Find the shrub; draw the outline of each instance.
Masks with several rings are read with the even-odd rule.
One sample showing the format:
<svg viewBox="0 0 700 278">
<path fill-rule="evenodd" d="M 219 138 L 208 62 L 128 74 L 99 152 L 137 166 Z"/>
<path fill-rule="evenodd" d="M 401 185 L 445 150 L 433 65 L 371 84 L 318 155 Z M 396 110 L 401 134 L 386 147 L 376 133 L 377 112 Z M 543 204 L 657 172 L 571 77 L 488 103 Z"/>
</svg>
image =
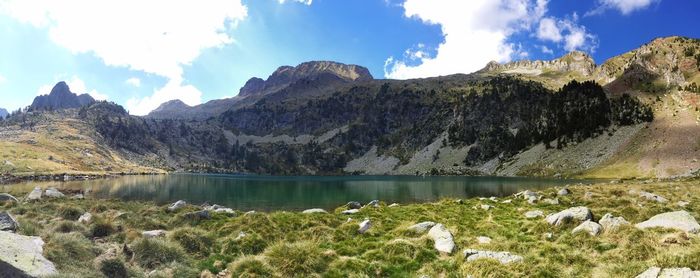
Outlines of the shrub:
<svg viewBox="0 0 700 278">
<path fill-rule="evenodd" d="M 127 269 L 122 261 L 118 259 L 109 259 L 102 262 L 100 267 L 100 271 L 107 277 L 112 278 L 124 278 L 128 277 L 128 273 Z"/>
<path fill-rule="evenodd" d="M 236 255 L 241 254 L 252 255 L 256 255 L 264 251 L 267 246 L 267 241 L 262 238 L 259 234 L 252 232 L 242 237 L 238 238 L 238 236 L 235 238 L 231 237 L 224 240 L 222 251 L 222 255 Z"/>
<path fill-rule="evenodd" d="M 184 250 L 178 245 L 172 244 L 160 239 L 139 239 L 132 246 L 135 261 L 141 266 L 145 268 L 152 269 L 161 265 L 173 262 L 179 262 L 184 260 Z"/>
<path fill-rule="evenodd" d="M 172 232 L 170 236 L 171 240 L 177 242 L 189 253 L 198 254 L 204 256 L 208 255 L 210 251 L 213 241 L 206 233 L 201 230 L 192 228 L 181 228 Z"/>
<path fill-rule="evenodd" d="M 312 274 L 321 273 L 326 269 L 328 264 L 327 257 L 322 254 L 322 250 L 315 243 L 307 241 L 291 243 L 282 242 L 269 247 L 264 254 L 268 258 L 270 265 L 284 276 L 308 276 Z"/>
<path fill-rule="evenodd" d="M 113 224 L 104 220 L 100 219 L 96 219 L 93 223 L 90 228 L 90 235 L 93 237 L 106 237 L 114 233 L 116 229 L 115 228 Z"/>
<path fill-rule="evenodd" d="M 270 266 L 258 257 L 244 256 L 235 261 L 229 265 L 228 269 L 233 277 L 249 278 L 256 277 L 270 277 L 274 276 L 274 273 Z"/>
<path fill-rule="evenodd" d="M 92 261 L 96 257 L 97 253 L 93 248 L 93 244 L 86 238 L 80 234 L 76 233 L 69 233 L 67 234 L 54 234 L 49 238 L 44 251 L 46 258 L 55 263 L 59 269 L 66 267 L 74 267 L 77 265 L 84 265 Z"/>
<path fill-rule="evenodd" d="M 81 208 L 73 206 L 61 206 L 59 210 L 60 216 L 65 219 L 75 221 L 79 219 L 79 218 L 84 212 Z"/>
</svg>

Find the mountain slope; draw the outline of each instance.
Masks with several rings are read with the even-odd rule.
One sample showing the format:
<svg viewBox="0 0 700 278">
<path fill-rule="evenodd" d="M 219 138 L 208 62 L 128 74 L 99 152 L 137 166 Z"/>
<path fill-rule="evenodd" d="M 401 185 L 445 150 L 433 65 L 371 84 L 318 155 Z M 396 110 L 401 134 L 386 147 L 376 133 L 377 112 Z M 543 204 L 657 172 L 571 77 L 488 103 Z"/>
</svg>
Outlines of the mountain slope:
<svg viewBox="0 0 700 278">
<path fill-rule="evenodd" d="M 9 112 L 6 109 L 2 108 L 0 108 L 0 118 L 5 118 L 8 114 L 9 116 Z"/>
<path fill-rule="evenodd" d="M 37 96 L 34 100 L 29 109 L 30 111 L 47 110 L 55 110 L 62 109 L 77 108 L 95 103 L 95 100 L 90 95 L 86 94 L 78 95 L 71 92 L 69 87 L 65 82 L 61 81 L 56 84 L 48 95 Z"/>
</svg>

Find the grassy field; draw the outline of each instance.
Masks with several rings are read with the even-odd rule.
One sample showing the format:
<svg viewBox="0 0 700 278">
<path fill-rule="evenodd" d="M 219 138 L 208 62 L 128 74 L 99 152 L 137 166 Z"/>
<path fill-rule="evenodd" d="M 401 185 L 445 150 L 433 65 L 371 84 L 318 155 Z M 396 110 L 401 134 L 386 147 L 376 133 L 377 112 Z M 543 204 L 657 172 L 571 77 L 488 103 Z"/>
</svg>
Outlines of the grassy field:
<svg viewBox="0 0 700 278">
<path fill-rule="evenodd" d="M 669 182 L 605 184 L 569 187 L 571 195 L 557 197 L 555 188 L 538 192 L 545 198 L 558 198 L 559 204 L 554 205 L 541 202 L 529 204 L 522 198 L 470 199 L 461 201 L 448 199 L 431 203 L 361 208 L 359 213 L 348 216 L 340 213 L 346 207 L 340 207 L 330 213 L 306 214 L 295 212 L 250 213 L 238 212 L 234 216 L 213 212 L 211 219 L 196 219 L 185 215 L 202 208 L 188 206 L 176 212 L 168 212 L 165 206 L 157 206 L 151 203 L 91 199 L 77 200 L 65 198 L 28 203 L 6 203 L 3 208 L 15 216 L 21 225 L 20 234 L 41 236 L 45 240 L 44 255 L 56 264 L 63 277 L 117 277 L 121 274 L 137 277 L 212 277 L 219 273 L 226 277 L 416 277 L 423 275 L 430 277 L 606 277 L 634 277 L 650 267 L 687 267 L 700 271 L 700 238 L 696 235 L 665 229 L 640 230 L 627 225 L 614 232 L 606 231 L 596 237 L 583 233 L 571 234 L 576 222 L 554 228 L 541 218 L 525 219 L 524 212 L 541 209 L 545 215 L 576 206 L 585 206 L 591 209 L 597 222 L 605 213 L 622 216 L 633 224 L 643 221 L 659 213 L 681 210 L 677 201 L 690 202 L 684 209 L 700 220 L 700 180 L 686 180 Z M 422 221 L 431 221 L 444 224 L 453 235 L 456 247 L 452 254 L 440 254 L 434 249 L 432 240 L 424 234 L 416 234 L 407 230 L 409 226 Z M 506 251 L 524 257 L 523 262 L 502 265 L 498 261 L 485 259 L 467 263 L 462 251 L 468 248 L 495 251 Z M 653 202 L 628 193 L 630 189 L 645 190 L 668 198 L 666 203 Z M 141 231 L 167 229 L 167 235 L 158 239 L 143 239 Z M 373 226 L 364 234 L 358 233 L 358 223 L 368 218 Z M 91 212 L 94 217 L 91 223 L 83 224 L 76 221 L 84 212 Z M 481 236 L 491 237 L 491 243 L 480 245 L 476 239 Z M 482 203 L 495 207 L 486 211 L 481 208 Z M 27 192 L 10 192 L 22 197 Z M 587 191 L 593 194 L 590 198 L 583 198 Z"/>
</svg>

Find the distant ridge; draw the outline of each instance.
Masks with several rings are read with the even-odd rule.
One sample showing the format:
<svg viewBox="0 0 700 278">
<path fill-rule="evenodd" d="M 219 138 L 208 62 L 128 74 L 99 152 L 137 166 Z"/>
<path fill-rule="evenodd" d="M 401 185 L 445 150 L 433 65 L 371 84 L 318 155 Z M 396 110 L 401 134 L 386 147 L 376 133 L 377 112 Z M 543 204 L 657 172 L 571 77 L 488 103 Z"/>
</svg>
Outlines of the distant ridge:
<svg viewBox="0 0 700 278">
<path fill-rule="evenodd" d="M 0 108 L 0 118 L 5 118 L 9 113 L 6 109 L 2 108 Z"/>
<path fill-rule="evenodd" d="M 41 110 L 54 110 L 74 108 L 79 108 L 83 106 L 94 104 L 96 102 L 90 95 L 86 94 L 78 95 L 70 91 L 69 86 L 63 81 L 56 84 L 48 95 L 37 96 L 33 102 L 29 109 L 32 111 Z"/>
</svg>

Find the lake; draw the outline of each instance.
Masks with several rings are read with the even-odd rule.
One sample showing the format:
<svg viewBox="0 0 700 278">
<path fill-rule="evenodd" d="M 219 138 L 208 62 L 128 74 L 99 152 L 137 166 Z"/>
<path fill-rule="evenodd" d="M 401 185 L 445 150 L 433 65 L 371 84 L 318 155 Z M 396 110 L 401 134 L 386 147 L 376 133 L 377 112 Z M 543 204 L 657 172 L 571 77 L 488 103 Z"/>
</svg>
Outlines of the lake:
<svg viewBox="0 0 700 278">
<path fill-rule="evenodd" d="M 24 191 L 29 192 L 34 186 L 84 190 L 88 196 L 96 198 L 112 198 L 126 200 L 145 200 L 163 204 L 181 200 L 196 204 L 204 203 L 217 204 L 244 211 L 251 210 L 301 210 L 311 208 L 333 209 L 350 201 L 357 201 L 364 203 L 377 199 L 389 204 L 395 202 L 401 204 L 434 201 L 442 198 L 499 197 L 507 196 L 526 189 L 538 189 L 569 184 L 594 182 L 589 180 L 573 180 L 500 177 L 464 177 L 460 176 L 440 177 L 396 176 L 299 176 L 295 177 L 188 174 L 172 174 L 149 176 L 126 176 L 110 179 L 62 182 L 29 182 L 18 184 L 0 186 L 2 192 L 8 192 L 10 187 L 26 187 Z"/>
</svg>

